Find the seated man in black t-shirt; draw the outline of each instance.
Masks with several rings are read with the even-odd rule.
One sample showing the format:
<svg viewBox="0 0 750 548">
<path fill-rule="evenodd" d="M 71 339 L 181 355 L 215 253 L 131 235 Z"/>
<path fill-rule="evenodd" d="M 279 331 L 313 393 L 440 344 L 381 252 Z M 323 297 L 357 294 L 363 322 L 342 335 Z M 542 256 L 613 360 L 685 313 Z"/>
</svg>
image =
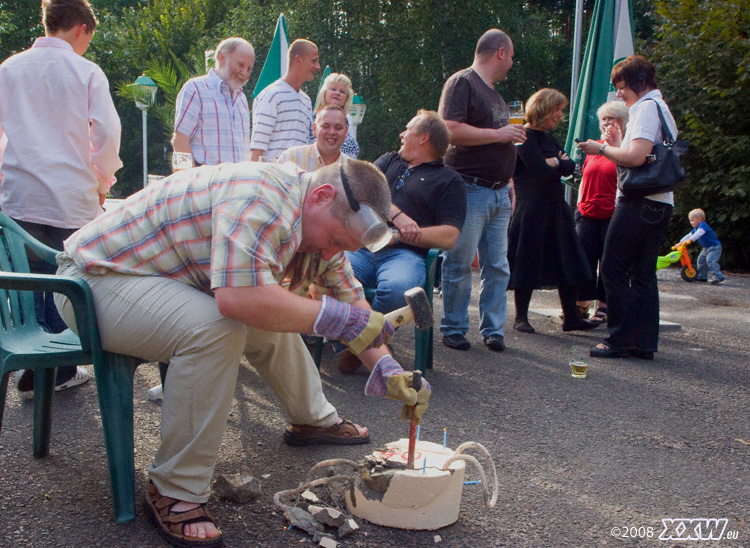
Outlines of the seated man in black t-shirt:
<svg viewBox="0 0 750 548">
<path fill-rule="evenodd" d="M 385 313 L 405 305 L 404 291 L 425 283 L 425 258 L 430 248 L 450 249 L 454 246 L 463 225 L 466 209 L 465 185 L 458 173 L 443 164 L 442 157 L 450 142 L 450 133 L 444 121 L 433 111 L 420 110 L 400 136 L 402 145 L 398 152 L 386 153 L 374 162 L 386 176 L 392 196 L 391 219 L 398 232 L 389 245 L 374 254 L 366 249 L 347 253 L 357 279 L 366 287 L 376 288 L 376 295 L 372 303 L 372 309 Z M 340 370 L 351 373 L 359 364 L 352 354 L 344 354 L 339 362 Z"/>
</svg>

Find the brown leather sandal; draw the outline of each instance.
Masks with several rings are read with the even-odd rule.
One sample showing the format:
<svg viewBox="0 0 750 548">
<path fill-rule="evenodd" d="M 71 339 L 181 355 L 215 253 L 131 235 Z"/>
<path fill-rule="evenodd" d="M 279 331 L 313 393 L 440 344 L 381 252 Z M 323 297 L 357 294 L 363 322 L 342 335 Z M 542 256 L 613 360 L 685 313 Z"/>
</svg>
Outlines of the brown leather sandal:
<svg viewBox="0 0 750 548">
<path fill-rule="evenodd" d="M 351 445 L 368 443 L 370 440 L 367 428 L 356 425 L 351 421 L 340 418 L 335 425 L 328 427 L 322 427 L 306 425 L 297 425 L 291 424 L 287 426 L 284 436 L 284 442 L 289 445 L 294 446 L 308 446 L 324 444 L 339 445 Z M 364 433 L 359 433 L 361 429 Z"/>
<path fill-rule="evenodd" d="M 184 535 L 184 525 L 201 522 L 210 522 L 216 527 L 216 522 L 204 503 L 194 509 L 181 512 L 172 512 L 171 509 L 179 500 L 161 495 L 153 482 L 149 481 L 144 504 L 144 509 L 149 517 L 154 523 L 162 537 L 175 546 L 182 548 L 215 548 L 221 546 L 223 542 L 221 531 L 217 537 L 209 539 L 200 539 Z"/>
</svg>

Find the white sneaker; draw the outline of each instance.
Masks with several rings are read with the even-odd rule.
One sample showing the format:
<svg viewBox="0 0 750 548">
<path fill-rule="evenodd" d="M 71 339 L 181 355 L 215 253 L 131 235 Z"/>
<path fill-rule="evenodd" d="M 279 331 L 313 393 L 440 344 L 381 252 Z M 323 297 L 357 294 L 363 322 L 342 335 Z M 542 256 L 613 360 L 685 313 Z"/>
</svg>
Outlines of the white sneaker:
<svg viewBox="0 0 750 548">
<path fill-rule="evenodd" d="M 13 382 L 18 390 L 21 400 L 27 401 L 32 400 L 34 395 L 33 384 L 33 370 L 19 370 L 14 373 Z M 65 382 L 55 386 L 55 391 L 58 392 L 85 383 L 91 378 L 88 370 L 84 367 L 78 365 L 75 376 Z"/>
<path fill-rule="evenodd" d="M 55 391 L 58 392 L 83 384 L 89 381 L 90 377 L 88 370 L 84 367 L 78 366 L 75 374 L 72 378 L 61 384 L 55 386 Z"/>
</svg>

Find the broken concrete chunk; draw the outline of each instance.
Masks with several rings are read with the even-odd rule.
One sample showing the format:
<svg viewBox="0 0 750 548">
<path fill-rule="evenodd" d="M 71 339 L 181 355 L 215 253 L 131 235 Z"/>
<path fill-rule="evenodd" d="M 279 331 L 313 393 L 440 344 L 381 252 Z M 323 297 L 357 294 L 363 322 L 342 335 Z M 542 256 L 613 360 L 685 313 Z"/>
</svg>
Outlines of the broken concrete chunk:
<svg viewBox="0 0 750 548">
<path fill-rule="evenodd" d="M 313 542 L 318 543 L 323 539 L 326 538 L 331 540 L 335 540 L 335 538 L 333 534 L 322 532 L 316 532 L 314 536 L 313 537 Z"/>
<path fill-rule="evenodd" d="M 346 518 L 342 512 L 334 509 L 313 505 L 308 506 L 308 512 L 313 515 L 318 522 L 333 527 L 340 527 L 345 522 Z"/>
<path fill-rule="evenodd" d="M 335 548 L 338 546 L 338 542 L 335 539 L 325 537 L 320 540 L 319 545 L 320 547 L 327 548 Z"/>
<path fill-rule="evenodd" d="M 353 534 L 359 530 L 359 526 L 354 519 L 349 518 L 338 528 L 337 535 L 339 539 L 345 538 Z"/>
<path fill-rule="evenodd" d="M 300 500 L 309 504 L 319 504 L 320 500 L 315 493 L 308 489 L 303 492 L 300 496 Z"/>
<path fill-rule="evenodd" d="M 288 519 L 293 526 L 301 529 L 310 535 L 314 535 L 316 531 L 323 531 L 324 529 L 323 525 L 316 521 L 311 514 L 297 507 L 291 507 L 284 512 L 284 516 Z"/>
<path fill-rule="evenodd" d="M 213 486 L 214 491 L 219 497 L 242 504 L 252 502 L 258 499 L 262 493 L 262 488 L 259 481 L 246 472 L 242 472 L 235 474 L 221 474 L 216 477 Z"/>
</svg>

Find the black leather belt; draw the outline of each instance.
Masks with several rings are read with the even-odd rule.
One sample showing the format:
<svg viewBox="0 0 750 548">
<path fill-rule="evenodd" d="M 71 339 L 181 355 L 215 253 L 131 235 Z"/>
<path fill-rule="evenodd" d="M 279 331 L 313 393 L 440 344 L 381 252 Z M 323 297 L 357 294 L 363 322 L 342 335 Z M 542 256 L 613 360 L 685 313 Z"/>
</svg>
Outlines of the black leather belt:
<svg viewBox="0 0 750 548">
<path fill-rule="evenodd" d="M 509 181 L 500 181 L 494 182 L 485 180 L 481 178 L 468 176 L 462 174 L 461 176 L 466 184 L 475 184 L 482 187 L 487 188 L 494 190 L 497 190 L 507 185 Z"/>
</svg>

